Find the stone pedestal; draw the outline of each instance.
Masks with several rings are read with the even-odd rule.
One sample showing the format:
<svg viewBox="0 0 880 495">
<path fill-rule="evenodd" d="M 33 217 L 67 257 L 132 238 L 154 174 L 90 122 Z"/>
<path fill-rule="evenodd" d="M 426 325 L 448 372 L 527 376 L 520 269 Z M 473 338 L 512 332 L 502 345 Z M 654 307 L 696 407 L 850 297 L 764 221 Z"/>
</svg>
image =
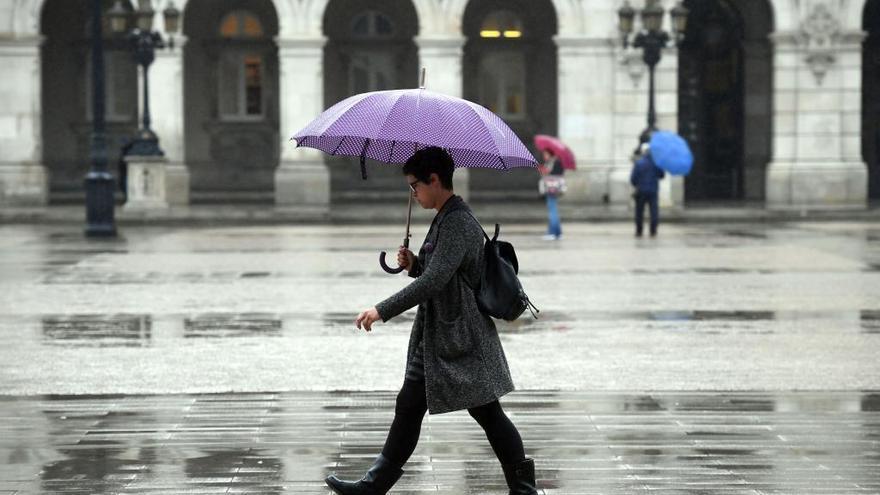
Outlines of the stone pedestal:
<svg viewBox="0 0 880 495">
<path fill-rule="evenodd" d="M 166 189 L 166 169 L 167 161 L 164 157 L 142 156 L 128 156 L 127 161 L 127 198 L 123 211 L 140 211 L 163 210 L 169 207 Z"/>
<path fill-rule="evenodd" d="M 816 162 L 812 163 L 798 162 L 771 162 L 767 175 L 767 207 L 775 209 L 790 209 L 864 208 L 866 205 L 868 174 L 865 164 L 861 162 Z"/>
<path fill-rule="evenodd" d="M 189 205 L 190 199 L 190 175 L 187 168 L 183 163 L 177 162 L 168 162 L 165 167 L 165 184 L 166 200 L 170 206 L 185 206 Z"/>
<path fill-rule="evenodd" d="M 30 164 L 0 163 L 0 205 L 29 206 L 37 206 L 46 204 L 48 200 L 48 177 L 44 167 L 40 164 Z"/>
<path fill-rule="evenodd" d="M 284 161 L 275 172 L 276 206 L 289 207 L 299 206 L 310 207 L 317 207 L 329 211 L 330 199 L 330 173 L 325 163 L 317 153 L 308 153 L 313 156 L 311 160 Z"/>
</svg>

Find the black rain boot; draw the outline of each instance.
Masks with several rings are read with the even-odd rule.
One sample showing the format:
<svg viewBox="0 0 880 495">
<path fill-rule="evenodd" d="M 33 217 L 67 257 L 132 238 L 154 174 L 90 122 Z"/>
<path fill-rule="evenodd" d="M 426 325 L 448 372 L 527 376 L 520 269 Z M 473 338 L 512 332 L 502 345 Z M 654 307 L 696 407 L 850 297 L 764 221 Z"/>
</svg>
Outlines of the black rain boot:
<svg viewBox="0 0 880 495">
<path fill-rule="evenodd" d="M 507 465 L 502 465 L 506 481 L 510 490 L 508 495 L 538 495 L 535 478 L 535 468 L 533 459 L 527 459 L 519 463 Z"/>
<path fill-rule="evenodd" d="M 328 476 L 324 482 L 339 495 L 385 495 L 403 474 L 403 470 L 387 458 L 380 454 L 375 461 L 373 465 L 367 472 L 361 480 L 355 481 L 346 481 L 338 479 L 335 475 Z"/>
</svg>

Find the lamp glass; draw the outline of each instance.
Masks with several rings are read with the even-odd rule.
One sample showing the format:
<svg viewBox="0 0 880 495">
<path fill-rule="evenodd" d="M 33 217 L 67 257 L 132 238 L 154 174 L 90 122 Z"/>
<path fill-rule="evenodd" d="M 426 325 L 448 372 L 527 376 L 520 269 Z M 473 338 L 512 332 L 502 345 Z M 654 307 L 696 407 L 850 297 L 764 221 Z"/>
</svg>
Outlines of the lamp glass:
<svg viewBox="0 0 880 495">
<path fill-rule="evenodd" d="M 655 3 L 652 3 L 644 8 L 641 13 L 642 24 L 649 32 L 656 32 L 660 31 L 662 25 L 663 9 Z"/>
<path fill-rule="evenodd" d="M 628 34 L 632 32 L 633 28 L 635 14 L 635 10 L 630 6 L 628 0 L 618 9 L 619 25 L 619 31 L 624 34 Z"/>
<path fill-rule="evenodd" d="M 147 7 L 147 9 L 139 8 L 136 13 L 136 23 L 139 30 L 147 32 L 152 30 L 153 22 L 155 11 L 151 8 Z"/>
<path fill-rule="evenodd" d="M 166 33 L 173 34 L 177 33 L 179 28 L 180 12 L 173 4 L 171 1 L 163 11 L 164 23 Z"/>
<path fill-rule="evenodd" d="M 116 34 L 120 34 L 126 31 L 128 20 L 128 13 L 124 8 L 119 0 L 117 0 L 113 6 L 108 12 L 107 16 L 109 19 L 111 31 Z"/>
<path fill-rule="evenodd" d="M 674 29 L 677 34 L 681 35 L 685 34 L 687 26 L 687 20 L 689 11 L 682 3 L 678 3 L 670 12 Z"/>
</svg>

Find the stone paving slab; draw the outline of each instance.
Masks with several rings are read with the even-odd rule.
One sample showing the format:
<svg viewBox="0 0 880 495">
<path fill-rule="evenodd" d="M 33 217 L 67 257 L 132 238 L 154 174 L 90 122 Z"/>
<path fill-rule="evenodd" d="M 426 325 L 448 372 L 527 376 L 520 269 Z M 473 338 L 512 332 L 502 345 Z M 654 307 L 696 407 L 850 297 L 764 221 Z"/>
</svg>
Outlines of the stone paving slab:
<svg viewBox="0 0 880 495">
<path fill-rule="evenodd" d="M 0 493 L 110 494 L 259 493 L 329 494 L 321 479 L 329 473 L 358 477 L 382 446 L 393 412 L 394 392 L 379 391 L 127 396 L 123 395 L 0 397 Z M 541 494 L 861 494 L 880 493 L 880 392 L 698 393 L 614 393 L 519 391 L 501 401 L 523 435 L 528 455 L 535 457 Z M 505 494 L 503 476 L 481 429 L 465 412 L 426 417 L 420 443 L 394 493 Z"/>
</svg>

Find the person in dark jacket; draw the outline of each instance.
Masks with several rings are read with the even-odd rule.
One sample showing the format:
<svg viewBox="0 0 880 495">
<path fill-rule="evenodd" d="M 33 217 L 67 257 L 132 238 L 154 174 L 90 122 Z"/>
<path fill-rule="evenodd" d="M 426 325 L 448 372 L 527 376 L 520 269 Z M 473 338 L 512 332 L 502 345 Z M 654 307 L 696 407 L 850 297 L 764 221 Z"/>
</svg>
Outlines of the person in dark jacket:
<svg viewBox="0 0 880 495">
<path fill-rule="evenodd" d="M 375 306 L 360 313 L 355 320 L 356 327 L 371 331 L 373 323 L 387 321 L 413 307 L 418 307 L 409 342 L 404 383 L 396 399 L 394 418 L 381 453 L 361 480 L 347 482 L 331 475 L 324 480 L 338 495 L 367 495 L 384 494 L 403 476 L 402 468 L 416 448 L 425 412 L 436 414 L 465 409 L 483 428 L 491 446 L 501 464 L 511 495 L 537 495 L 533 459 L 526 458 L 520 433 L 503 411 L 498 399 L 514 389 L 505 355 L 493 320 L 478 309 L 473 288 L 478 286 L 484 262 L 483 253 L 484 233 L 465 201 L 453 193 L 452 182 L 454 163 L 448 153 L 441 148 L 429 147 L 416 152 L 405 164 L 403 171 L 415 200 L 425 209 L 436 209 L 437 213 L 417 256 L 401 246 L 397 261 L 415 280 L 403 289 Z"/>
<path fill-rule="evenodd" d="M 643 224 L 644 208 L 647 203 L 650 210 L 650 234 L 653 238 L 657 233 L 659 218 L 658 197 L 659 181 L 665 177 L 665 172 L 655 164 L 650 153 L 650 146 L 645 142 L 640 148 L 641 156 L 636 159 L 630 177 L 630 183 L 637 189 L 634 196 L 636 201 L 635 212 L 636 236 L 641 238 L 643 231 Z"/>
</svg>

